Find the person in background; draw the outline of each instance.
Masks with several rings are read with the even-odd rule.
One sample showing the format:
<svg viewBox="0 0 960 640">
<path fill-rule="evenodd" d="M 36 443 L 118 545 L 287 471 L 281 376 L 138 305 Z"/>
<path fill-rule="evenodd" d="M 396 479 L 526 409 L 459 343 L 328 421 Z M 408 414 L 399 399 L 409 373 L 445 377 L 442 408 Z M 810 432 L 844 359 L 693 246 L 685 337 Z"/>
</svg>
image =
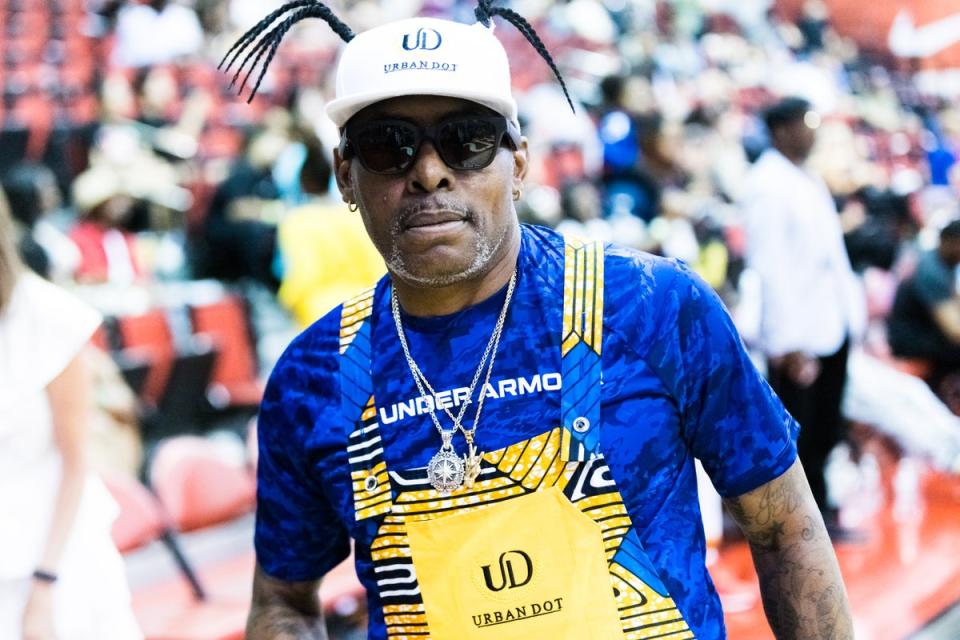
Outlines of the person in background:
<svg viewBox="0 0 960 640">
<path fill-rule="evenodd" d="M 121 176 L 113 169 L 105 165 L 92 168 L 79 175 L 73 184 L 73 201 L 80 218 L 70 231 L 70 236 L 80 250 L 81 258 L 75 276 L 78 281 L 86 283 L 97 283 L 130 284 L 142 276 L 136 255 L 134 235 L 126 229 L 125 225 L 133 213 L 134 199 L 128 194 Z"/>
<path fill-rule="evenodd" d="M 280 286 L 274 268 L 278 214 L 283 207 L 280 190 L 273 176 L 273 167 L 290 143 L 289 117 L 274 110 L 265 126 L 252 134 L 241 157 L 237 160 L 225 181 L 217 187 L 204 222 L 200 240 L 195 247 L 194 258 L 196 275 L 233 281 L 251 279 L 261 283 L 273 290 Z"/>
<path fill-rule="evenodd" d="M 138 413 L 137 398 L 125 380 L 116 362 L 107 351 L 90 343 L 84 353 L 94 381 L 94 408 L 89 427 L 87 452 L 90 468 L 97 472 L 117 472 L 137 477 L 140 472 L 144 450 Z"/>
<path fill-rule="evenodd" d="M 897 289 L 888 323 L 888 339 L 893 354 L 898 357 L 924 359 L 934 368 L 928 382 L 935 391 L 946 376 L 960 371 L 960 295 L 957 288 L 957 267 L 960 263 L 960 220 L 954 220 L 941 229 L 939 245 L 921 255 L 912 275 L 901 282 Z"/>
<path fill-rule="evenodd" d="M 116 45 L 113 52 L 113 62 L 120 67 L 142 67 L 165 63 L 200 52 L 204 41 L 204 35 L 197 14 L 191 8 L 170 0 L 149 0 L 145 2 L 130 2 L 118 11 L 116 27 Z"/>
<path fill-rule="evenodd" d="M 374 284 L 386 271 L 383 260 L 367 236 L 362 218 L 339 201 L 328 196 L 332 169 L 327 159 L 327 153 L 318 140 L 314 139 L 306 143 L 306 156 L 300 172 L 300 187 L 311 199 L 285 216 L 278 229 L 278 240 L 282 263 L 282 281 L 277 298 L 294 316 L 302 328 L 308 326 L 344 300 Z"/>
<path fill-rule="evenodd" d="M 59 229 L 49 221 L 49 216 L 60 206 L 61 198 L 54 174 L 47 166 L 23 162 L 4 172 L 0 181 L 7 198 L 14 221 L 23 230 L 17 243 L 21 256 L 28 267 L 42 277 L 58 281 L 70 278 L 80 261 L 80 254 L 75 244 Z"/>
<path fill-rule="evenodd" d="M 682 128 L 678 123 L 670 122 L 660 113 L 653 113 L 638 119 L 637 126 L 640 153 L 636 171 L 647 196 L 645 205 L 634 213 L 648 222 L 660 215 L 668 215 L 670 193 L 684 188 L 689 181 L 689 177 L 681 164 Z"/>
<path fill-rule="evenodd" d="M 764 118 L 773 146 L 762 154 L 750 171 L 741 203 L 747 231 L 747 266 L 760 276 L 762 297 L 759 345 L 767 357 L 769 382 L 801 426 L 797 448 L 809 483 L 827 525 L 835 539 L 844 535 L 828 496 L 824 470 L 828 454 L 846 434 L 840 408 L 844 388 L 850 340 L 865 320 L 864 302 L 844 246 L 841 226 L 835 204 L 824 182 L 804 166 L 815 142 L 819 117 L 804 98 L 786 97 L 767 109 Z"/>
<path fill-rule="evenodd" d="M 639 168 L 642 158 L 641 137 L 648 127 L 653 115 L 633 113 L 627 106 L 625 96 L 630 78 L 618 74 L 603 79 L 600 85 L 603 101 L 603 112 L 598 125 L 598 133 L 603 146 L 603 170 L 601 178 L 604 198 L 604 211 L 607 216 L 628 213 L 647 221 L 655 216 L 659 207 L 659 189 L 649 174 Z"/>
<path fill-rule="evenodd" d="M 68 640 L 136 640 L 142 637 L 132 613 L 123 562 L 111 538 L 111 525 L 117 509 L 103 484 L 89 472 L 86 457 L 87 434 L 93 402 L 93 381 L 82 351 L 100 322 L 100 315 L 57 287 L 24 269 L 17 255 L 11 217 L 0 207 L 0 509 L 4 524 L 0 528 L 0 637 L 7 639 Z"/>
<path fill-rule="evenodd" d="M 605 178 L 630 173 L 640 156 L 634 117 L 625 106 L 623 97 L 627 80 L 623 75 L 612 75 L 601 79 L 600 88 L 602 99 L 602 112 L 598 126 L 598 131 L 603 147 L 603 166 Z"/>
</svg>

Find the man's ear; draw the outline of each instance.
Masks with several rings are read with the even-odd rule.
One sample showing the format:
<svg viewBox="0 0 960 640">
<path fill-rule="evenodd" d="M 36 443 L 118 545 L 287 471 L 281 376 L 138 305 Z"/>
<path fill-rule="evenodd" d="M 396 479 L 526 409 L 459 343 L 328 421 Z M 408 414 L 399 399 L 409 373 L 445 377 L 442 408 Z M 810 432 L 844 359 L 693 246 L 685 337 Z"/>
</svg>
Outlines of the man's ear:
<svg viewBox="0 0 960 640">
<path fill-rule="evenodd" d="M 341 157 L 339 149 L 333 149 L 333 164 L 336 181 L 339 190 L 343 201 L 348 204 L 354 204 L 356 200 L 351 183 L 350 176 L 351 162 Z"/>
<path fill-rule="evenodd" d="M 519 148 L 513 152 L 514 162 L 514 172 L 513 187 L 515 191 L 521 189 L 529 168 L 528 145 L 528 140 L 524 135 L 520 140 Z"/>
</svg>

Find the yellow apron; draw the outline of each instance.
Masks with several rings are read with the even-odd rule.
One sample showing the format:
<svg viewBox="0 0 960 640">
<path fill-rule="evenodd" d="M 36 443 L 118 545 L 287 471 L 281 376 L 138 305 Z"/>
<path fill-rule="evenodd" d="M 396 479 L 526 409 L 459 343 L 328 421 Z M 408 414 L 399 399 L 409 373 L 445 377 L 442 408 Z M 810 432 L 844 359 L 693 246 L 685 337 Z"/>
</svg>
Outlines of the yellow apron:
<svg viewBox="0 0 960 640">
<path fill-rule="evenodd" d="M 622 635 L 599 526 L 577 509 L 554 487 L 479 510 L 407 525 L 407 533 L 432 637 L 469 640 L 494 639 L 500 640 L 542 638 L 580 640 L 608 640 Z M 543 523 L 549 523 L 549 535 L 544 535 Z"/>
<path fill-rule="evenodd" d="M 348 443 L 356 520 L 376 527 L 369 550 L 389 640 L 433 638 L 437 640 L 534 638 L 554 640 L 663 638 L 681 640 L 694 637 L 646 555 L 599 448 L 601 347 L 602 343 L 603 255 L 600 244 L 568 241 L 566 249 L 562 357 L 561 424 L 529 439 L 483 455 L 480 475 L 474 484 L 441 497 L 428 482 L 425 469 L 386 469 L 372 390 L 370 336 L 373 290 L 365 292 L 343 306 L 340 337 L 341 367 L 342 413 L 356 418 Z"/>
</svg>

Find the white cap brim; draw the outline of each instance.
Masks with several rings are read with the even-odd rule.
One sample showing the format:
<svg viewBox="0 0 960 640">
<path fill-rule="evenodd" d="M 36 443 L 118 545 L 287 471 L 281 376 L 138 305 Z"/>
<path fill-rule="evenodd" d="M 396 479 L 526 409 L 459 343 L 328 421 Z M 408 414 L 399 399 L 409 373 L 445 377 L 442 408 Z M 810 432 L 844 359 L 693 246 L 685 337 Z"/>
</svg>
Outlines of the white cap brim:
<svg viewBox="0 0 960 640">
<path fill-rule="evenodd" d="M 367 107 L 379 102 L 393 98 L 418 95 L 457 98 L 474 102 L 486 107 L 506 117 L 519 127 L 517 120 L 517 104 L 513 101 L 507 102 L 500 100 L 493 100 L 488 92 L 477 91 L 473 92 L 461 90 L 454 91 L 437 88 L 427 89 L 420 87 L 412 87 L 410 92 L 399 92 L 394 89 L 383 89 L 334 100 L 327 104 L 326 111 L 328 115 L 338 127 L 342 127 L 356 114 Z"/>
<path fill-rule="evenodd" d="M 517 105 L 512 93 L 509 65 L 505 50 L 490 28 L 478 23 L 470 25 L 433 18 L 412 18 L 386 24 L 357 35 L 344 48 L 337 63 L 336 98 L 327 104 L 326 111 L 333 122 L 341 128 L 357 113 L 368 106 L 391 98 L 407 96 L 438 96 L 464 99 L 486 106 L 518 125 Z"/>
</svg>

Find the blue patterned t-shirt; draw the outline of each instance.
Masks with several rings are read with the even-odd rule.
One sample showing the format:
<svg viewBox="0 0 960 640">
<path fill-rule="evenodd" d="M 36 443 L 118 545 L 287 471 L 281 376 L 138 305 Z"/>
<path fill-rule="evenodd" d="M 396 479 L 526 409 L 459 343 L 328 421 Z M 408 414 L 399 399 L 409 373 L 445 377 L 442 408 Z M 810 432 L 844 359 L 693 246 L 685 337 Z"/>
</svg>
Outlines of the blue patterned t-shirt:
<svg viewBox="0 0 960 640">
<path fill-rule="evenodd" d="M 704 639 L 725 638 L 721 606 L 704 564 L 705 544 L 698 502 L 694 458 L 700 459 L 722 496 L 739 496 L 779 476 L 794 463 L 797 426 L 752 364 L 723 305 L 713 291 L 682 264 L 613 245 L 605 248 L 600 448 L 646 552 L 696 637 Z M 338 349 L 341 310 L 339 306 L 298 336 L 282 356 L 269 380 L 259 420 L 258 510 L 255 540 L 258 562 L 269 575 L 288 581 L 316 580 L 348 556 L 354 538 L 358 575 L 367 589 L 370 612 L 369 638 L 381 640 L 386 634 L 368 547 L 374 534 L 368 521 L 356 522 L 347 448 L 350 426 L 341 414 Z M 560 424 L 561 351 L 564 263 L 564 239 L 551 230 L 523 225 L 516 290 L 508 314 L 476 436 L 479 450 L 492 451 L 532 438 Z M 400 348 L 390 310 L 390 284 L 386 277 L 376 286 L 371 321 L 372 374 L 385 460 L 390 470 L 424 467 L 442 443 L 428 413 L 409 409 L 419 394 Z M 468 386 L 492 331 L 506 294 L 505 288 L 487 300 L 449 316 L 421 318 L 402 316 L 412 356 L 437 392 Z M 460 435 L 454 440 L 461 455 L 466 448 Z M 438 412 L 446 429 L 450 419 Z M 465 423 L 472 425 L 472 408 Z"/>
</svg>

